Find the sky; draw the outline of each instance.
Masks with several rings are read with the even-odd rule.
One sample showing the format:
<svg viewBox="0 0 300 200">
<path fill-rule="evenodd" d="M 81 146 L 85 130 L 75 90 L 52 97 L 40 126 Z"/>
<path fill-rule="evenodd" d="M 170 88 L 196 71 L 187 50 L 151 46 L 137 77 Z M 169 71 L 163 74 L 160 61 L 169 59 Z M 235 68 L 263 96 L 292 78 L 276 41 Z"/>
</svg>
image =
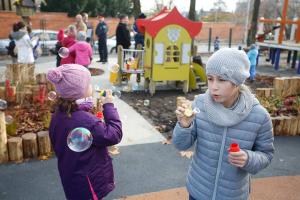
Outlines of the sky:
<svg viewBox="0 0 300 200">
<path fill-rule="evenodd" d="M 213 3 L 217 1 L 218 0 L 196 0 L 196 11 L 198 11 L 202 8 L 207 11 L 213 8 Z M 185 11 L 189 12 L 189 8 L 190 0 L 174 0 L 174 4 L 178 9 L 180 12 Z M 155 0 L 140 0 L 141 4 L 141 8 L 142 12 L 144 12 L 151 11 L 155 6 Z M 231 12 L 235 10 L 236 2 L 238 2 L 238 0 L 224 0 L 224 3 L 225 1 L 227 7 L 227 11 L 229 11 Z M 165 5 L 167 5 L 169 1 L 170 0 L 159 0 L 159 2 L 164 2 Z"/>
</svg>

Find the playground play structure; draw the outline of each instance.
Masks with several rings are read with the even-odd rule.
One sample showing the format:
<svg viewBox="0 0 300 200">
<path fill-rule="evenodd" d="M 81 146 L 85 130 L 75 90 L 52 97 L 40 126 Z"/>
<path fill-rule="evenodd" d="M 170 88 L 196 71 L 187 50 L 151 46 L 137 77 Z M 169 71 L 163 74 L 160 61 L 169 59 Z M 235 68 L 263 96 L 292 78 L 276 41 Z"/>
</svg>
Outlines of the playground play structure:
<svg viewBox="0 0 300 200">
<path fill-rule="evenodd" d="M 143 51 L 141 45 L 137 50 L 123 49 L 120 45 L 118 48 L 118 62 L 120 69 L 110 81 L 121 85 L 123 81 L 129 81 L 131 74 L 136 74 L 136 81 L 139 83 L 142 77 L 144 78 L 144 89 L 149 91 L 152 96 L 155 92 L 157 83 L 159 82 L 170 81 L 181 82 L 183 92 L 186 93 L 190 90 L 206 84 L 206 78 L 204 70 L 200 63 L 192 62 L 193 53 L 193 39 L 200 31 L 202 26 L 202 22 L 193 22 L 182 16 L 175 7 L 170 11 L 165 8 L 158 14 L 150 18 L 137 20 L 137 24 L 139 31 L 143 33 L 145 37 L 144 42 L 145 46 Z"/>
<path fill-rule="evenodd" d="M 257 35 L 258 33 L 258 42 L 255 43 L 259 46 L 269 48 L 270 53 L 269 55 L 269 59 L 274 67 L 275 70 L 279 70 L 280 55 L 282 51 L 287 50 L 288 52 L 287 62 L 289 65 L 292 57 L 291 67 L 294 68 L 296 67 L 297 55 L 300 50 L 300 19 L 296 17 L 293 20 L 287 19 L 288 0 L 284 0 L 282 11 L 282 18 L 277 18 L 276 20 L 260 18 L 259 22 L 258 29 Z M 273 30 L 275 30 L 274 39 L 264 40 L 264 37 L 259 37 L 262 35 L 264 36 L 266 31 L 264 29 L 266 24 L 275 24 Z M 286 31 L 287 25 L 291 25 L 290 38 L 285 40 L 283 39 L 288 37 L 286 37 Z M 298 66 L 297 73 L 300 74 L 300 56 L 298 59 Z"/>
</svg>

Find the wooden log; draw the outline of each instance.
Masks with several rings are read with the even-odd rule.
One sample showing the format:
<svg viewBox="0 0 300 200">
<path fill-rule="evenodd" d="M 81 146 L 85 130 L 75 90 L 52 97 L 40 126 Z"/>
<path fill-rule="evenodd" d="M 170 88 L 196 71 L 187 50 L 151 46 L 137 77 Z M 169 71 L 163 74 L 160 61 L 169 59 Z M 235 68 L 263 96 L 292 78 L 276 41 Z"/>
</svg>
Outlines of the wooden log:
<svg viewBox="0 0 300 200">
<path fill-rule="evenodd" d="M 279 116 L 274 120 L 276 120 L 275 123 L 276 123 L 275 126 L 275 132 L 274 130 L 275 135 L 282 135 L 282 131 L 284 123 L 284 118 L 283 116 Z"/>
<path fill-rule="evenodd" d="M 41 131 L 37 133 L 38 141 L 39 156 L 48 155 L 51 153 L 51 144 L 50 140 L 49 133 L 48 131 Z"/>
<path fill-rule="evenodd" d="M 0 99 L 5 99 L 6 96 L 5 91 L 5 87 L 0 87 Z"/>
<path fill-rule="evenodd" d="M 34 63 L 32 64 L 27 64 L 28 66 L 28 83 L 33 84 L 37 83 L 36 82 L 34 71 L 35 71 L 35 65 Z"/>
<path fill-rule="evenodd" d="M 0 112 L 0 163 L 4 163 L 8 161 L 8 157 L 7 142 L 6 124 L 5 121 L 5 113 L 1 111 Z"/>
<path fill-rule="evenodd" d="M 265 97 L 269 97 L 273 95 L 274 91 L 274 88 L 266 88 L 265 93 Z"/>
<path fill-rule="evenodd" d="M 256 96 L 259 97 L 265 97 L 265 88 L 256 88 L 255 93 Z"/>
<path fill-rule="evenodd" d="M 23 155 L 22 138 L 20 137 L 13 137 L 9 139 L 8 140 L 8 146 L 9 156 L 9 160 L 17 163 L 21 163 L 23 160 Z"/>
<path fill-rule="evenodd" d="M 47 84 L 47 80 L 46 75 L 45 73 L 40 73 L 36 75 L 36 80 L 37 84 Z"/>
<path fill-rule="evenodd" d="M 277 116 L 278 117 L 271 117 L 273 129 L 273 134 L 275 135 L 279 135 L 280 134 L 279 130 L 280 132 L 279 127 L 280 121 L 282 120 L 281 117 Z"/>
<path fill-rule="evenodd" d="M 298 116 L 298 122 L 297 131 L 297 135 L 300 135 L 300 116 Z"/>
<path fill-rule="evenodd" d="M 297 117 L 292 117 L 291 122 L 289 134 L 292 136 L 298 135 L 297 134 L 298 121 Z"/>
<path fill-rule="evenodd" d="M 37 140 L 36 134 L 32 133 L 27 133 L 23 135 L 22 136 L 23 142 L 23 146 L 24 158 L 33 158 L 37 157 L 38 153 L 38 149 Z"/>
<path fill-rule="evenodd" d="M 290 135 L 291 121 L 292 117 L 288 116 L 284 116 L 282 129 L 281 131 L 281 135 L 285 135 L 288 136 Z"/>
<path fill-rule="evenodd" d="M 284 87 L 284 83 L 285 79 L 282 77 L 278 77 L 274 79 L 274 84 L 273 82 L 274 87 L 274 91 L 276 96 L 280 96 L 281 98 L 283 91 Z"/>
<path fill-rule="evenodd" d="M 33 85 L 24 85 L 21 89 L 20 87 L 20 91 L 17 91 L 17 103 L 21 105 L 22 106 L 30 104 L 33 102 L 33 96 L 32 91 Z"/>
</svg>

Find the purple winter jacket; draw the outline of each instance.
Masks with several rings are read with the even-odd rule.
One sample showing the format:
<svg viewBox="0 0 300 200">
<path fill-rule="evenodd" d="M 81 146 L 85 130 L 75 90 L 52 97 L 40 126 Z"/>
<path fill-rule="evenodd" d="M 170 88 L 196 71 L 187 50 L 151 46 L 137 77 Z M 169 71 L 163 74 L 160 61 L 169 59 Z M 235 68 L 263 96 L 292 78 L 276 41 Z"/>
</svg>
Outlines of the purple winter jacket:
<svg viewBox="0 0 300 200">
<path fill-rule="evenodd" d="M 102 122 L 95 116 L 88 112 L 80 110 L 73 112 L 71 117 L 68 117 L 66 113 L 57 111 L 53 114 L 49 130 L 51 142 L 58 160 L 58 168 L 66 198 L 69 200 L 78 200 L 93 199 L 91 189 L 88 180 L 89 179 L 92 187 L 98 198 L 101 199 L 114 189 L 114 178 L 112 160 L 108 153 L 107 147 L 116 144 L 120 142 L 122 137 L 122 131 L 121 122 L 117 110 L 111 102 L 103 105 L 104 111 L 103 111 L 105 122 Z M 93 142 L 90 148 L 82 152 L 75 152 L 69 149 L 67 145 L 67 137 L 69 132 L 78 127 L 83 127 L 89 130 L 92 134 L 93 138 Z"/>
</svg>

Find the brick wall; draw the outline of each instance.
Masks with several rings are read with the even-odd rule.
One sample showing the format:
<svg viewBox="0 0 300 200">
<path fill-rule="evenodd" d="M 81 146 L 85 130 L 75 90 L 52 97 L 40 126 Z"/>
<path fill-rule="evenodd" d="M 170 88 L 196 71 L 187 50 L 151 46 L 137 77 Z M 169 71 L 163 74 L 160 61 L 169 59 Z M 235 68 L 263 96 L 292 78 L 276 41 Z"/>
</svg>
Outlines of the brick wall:
<svg viewBox="0 0 300 200">
<path fill-rule="evenodd" d="M 222 42 L 229 39 L 229 29 L 231 28 L 233 29 L 232 33 L 232 42 L 240 42 L 243 40 L 244 32 L 244 25 L 239 25 L 232 23 L 208 23 L 204 22 L 201 33 L 196 37 L 196 40 L 206 42 L 208 39 L 209 28 L 212 28 L 212 40 L 214 40 L 215 36 L 219 36 Z M 44 22 L 45 28 L 51 30 L 58 30 L 62 28 L 66 28 L 69 25 L 75 23 L 75 17 L 69 18 L 66 13 L 51 13 L 43 12 L 41 13 L 37 13 L 33 16 L 31 18 L 33 29 L 41 29 Z M 9 34 L 12 28 L 13 23 L 17 22 L 22 19 L 19 15 L 18 17 L 15 12 L 9 11 L 0 11 L 0 22 L 1 26 L 0 31 L 0 38 L 8 38 L 8 34 Z M 109 36 L 114 35 L 119 20 L 116 18 L 106 18 L 106 22 L 109 28 Z M 92 26 L 96 27 L 99 21 L 95 18 L 89 18 L 89 21 L 94 25 Z M 129 21 L 132 25 L 133 20 Z"/>
</svg>

